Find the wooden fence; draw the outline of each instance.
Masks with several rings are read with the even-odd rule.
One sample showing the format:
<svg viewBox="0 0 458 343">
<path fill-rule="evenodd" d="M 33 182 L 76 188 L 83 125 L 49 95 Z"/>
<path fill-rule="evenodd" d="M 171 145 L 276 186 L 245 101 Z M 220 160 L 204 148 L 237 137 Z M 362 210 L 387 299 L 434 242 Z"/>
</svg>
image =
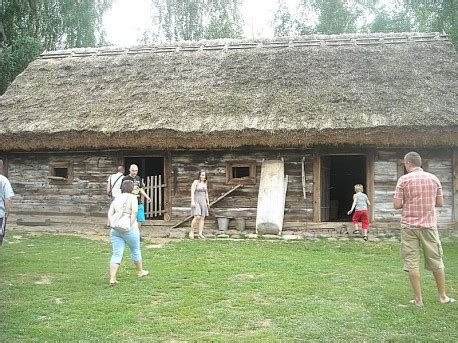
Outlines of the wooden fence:
<svg viewBox="0 0 458 343">
<path fill-rule="evenodd" d="M 161 216 L 165 213 L 164 204 L 164 191 L 166 184 L 162 184 L 162 175 L 154 175 L 146 177 L 145 187 L 145 191 L 147 195 L 151 198 L 151 202 L 145 202 L 145 215 L 146 219 L 154 219 Z"/>
</svg>

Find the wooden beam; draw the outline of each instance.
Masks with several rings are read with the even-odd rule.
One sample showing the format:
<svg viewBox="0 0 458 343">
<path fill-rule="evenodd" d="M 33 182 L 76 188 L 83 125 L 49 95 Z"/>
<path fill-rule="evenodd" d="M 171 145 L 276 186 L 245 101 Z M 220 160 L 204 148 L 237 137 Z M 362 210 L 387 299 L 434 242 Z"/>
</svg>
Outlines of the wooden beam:
<svg viewBox="0 0 458 343">
<path fill-rule="evenodd" d="M 456 147 L 453 151 L 452 155 L 452 159 L 453 181 L 453 187 L 452 191 L 453 199 L 453 219 L 455 224 L 458 223 L 458 150 Z"/>
<path fill-rule="evenodd" d="M 171 152 L 167 151 L 164 155 L 164 180 L 167 185 L 164 192 L 164 208 L 165 212 L 164 216 L 164 220 L 170 221 L 172 217 L 172 186 L 173 188 L 172 181 L 172 159 Z"/>
<path fill-rule="evenodd" d="M 314 148 L 313 165 L 313 222 L 321 222 L 321 208 L 320 210 L 321 204 L 321 161 L 320 152 L 318 148 Z"/>
<path fill-rule="evenodd" d="M 215 200 L 211 202 L 210 203 L 210 207 L 224 198 L 239 188 L 244 186 L 241 184 L 239 184 L 235 186 L 228 191 L 223 194 Z M 194 216 L 190 215 L 178 223 L 171 227 L 171 229 L 177 228 L 179 226 L 187 221 L 193 217 Z"/>
<path fill-rule="evenodd" d="M 369 219 L 372 223 L 373 222 L 374 218 L 374 209 L 375 205 L 374 192 L 374 159 L 375 153 L 374 151 L 370 149 L 367 153 L 366 158 L 366 183 L 367 193 L 369 200 L 371 204 L 369 212 Z"/>
</svg>

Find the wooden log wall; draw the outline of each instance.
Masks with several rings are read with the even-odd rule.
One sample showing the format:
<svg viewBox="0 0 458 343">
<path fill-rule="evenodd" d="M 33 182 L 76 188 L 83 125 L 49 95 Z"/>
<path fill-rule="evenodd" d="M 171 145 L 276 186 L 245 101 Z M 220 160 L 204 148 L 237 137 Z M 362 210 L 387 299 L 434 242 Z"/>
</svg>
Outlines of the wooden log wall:
<svg viewBox="0 0 458 343">
<path fill-rule="evenodd" d="M 285 223 L 296 225 L 314 220 L 313 205 L 313 150 L 248 150 L 212 151 L 170 151 L 171 169 L 170 179 L 166 182 L 172 198 L 172 224 L 190 214 L 190 186 L 201 168 L 209 173 L 209 183 L 210 201 L 217 198 L 235 185 L 226 183 L 226 161 L 252 161 L 256 163 L 256 184 L 246 185 L 215 205 L 213 214 L 233 217 L 244 216 L 255 219 L 262 160 L 283 158 L 285 163 L 285 174 L 289 176 L 286 198 Z M 84 153 L 40 153 L 28 154 L 14 153 L 8 154 L 8 176 L 15 190 L 14 212 L 19 213 L 73 214 L 105 216 L 107 211 L 106 182 L 108 176 L 113 173 L 124 155 L 132 155 L 121 152 L 88 152 Z M 374 222 L 394 224 L 400 220 L 400 211 L 394 211 L 392 204 L 394 191 L 399 174 L 398 163 L 409 150 L 403 149 L 380 149 L 374 153 L 373 168 L 373 205 Z M 437 176 L 443 185 L 444 195 L 444 207 L 437 210 L 439 223 L 452 223 L 458 219 L 458 152 L 450 149 L 432 149 L 419 152 L 427 162 L 428 170 Z M 73 177 L 71 182 L 58 182 L 48 178 L 51 164 L 60 161 L 70 161 Z M 302 162 L 304 158 L 306 200 L 304 198 L 302 183 Z"/>
<path fill-rule="evenodd" d="M 15 213 L 35 214 L 39 213 L 56 214 L 72 214 L 105 216 L 108 210 L 106 191 L 106 181 L 109 175 L 115 173 L 118 159 L 115 154 L 105 153 L 90 153 L 61 154 L 57 153 L 49 154 L 9 154 L 8 176 L 16 193 L 13 209 Z M 69 160 L 73 176 L 70 182 L 52 180 L 48 178 L 51 163 Z"/>
<path fill-rule="evenodd" d="M 191 184 L 201 169 L 207 171 L 209 179 L 209 196 L 211 201 L 230 189 L 235 185 L 226 184 L 226 162 L 235 161 L 251 161 L 256 162 L 256 184 L 244 186 L 216 204 L 212 214 L 231 217 L 244 216 L 256 218 L 257 197 L 261 171 L 261 163 L 263 159 L 278 159 L 283 157 L 285 164 L 285 174 L 289 176 L 286 200 L 285 221 L 311 221 L 313 217 L 312 194 L 313 185 L 312 170 L 312 150 L 295 150 L 275 151 L 262 150 L 253 151 L 246 151 L 231 151 L 227 152 L 217 151 L 206 152 L 202 151 L 196 152 L 173 152 L 172 157 L 173 172 L 172 177 L 172 218 L 183 218 L 190 214 L 190 192 Z M 304 200 L 302 182 L 302 161 L 305 156 L 306 198 Z"/>
<path fill-rule="evenodd" d="M 398 164 L 409 150 L 401 149 L 396 150 L 379 150 L 376 154 L 374 165 L 374 222 L 381 222 L 400 221 L 401 211 L 393 209 L 393 200 L 394 192 L 399 175 Z M 427 165 L 427 171 L 437 176 L 441 182 L 443 188 L 444 198 L 444 206 L 437 209 L 438 221 L 441 224 L 448 224 L 453 222 L 453 208 L 456 195 L 454 194 L 453 185 L 452 152 L 448 149 L 438 149 L 436 150 L 420 150 L 418 151 Z"/>
</svg>

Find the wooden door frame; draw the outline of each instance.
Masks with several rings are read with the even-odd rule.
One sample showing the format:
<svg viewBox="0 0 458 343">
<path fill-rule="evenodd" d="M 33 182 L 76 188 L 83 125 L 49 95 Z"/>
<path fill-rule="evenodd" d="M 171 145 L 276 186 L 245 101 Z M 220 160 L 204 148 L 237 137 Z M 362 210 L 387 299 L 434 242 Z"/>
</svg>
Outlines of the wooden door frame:
<svg viewBox="0 0 458 343">
<path fill-rule="evenodd" d="M 455 227 L 458 222 L 458 148 L 454 148 L 452 152 L 452 188 L 453 204 L 452 208 L 453 212 L 453 222 L 455 223 Z"/>
<path fill-rule="evenodd" d="M 172 217 L 172 168 L 171 162 L 172 164 L 171 152 L 167 150 L 163 152 L 157 153 L 133 153 L 125 152 L 120 156 L 120 160 L 124 163 L 126 158 L 156 158 L 158 157 L 163 158 L 163 167 L 165 187 L 164 192 L 164 221 L 171 221 Z"/>
<path fill-rule="evenodd" d="M 366 157 L 366 188 L 367 195 L 371 204 L 369 212 L 369 218 L 372 223 L 374 216 L 374 171 L 375 149 L 368 149 L 360 150 L 347 148 L 343 149 L 336 148 L 333 150 L 330 148 L 315 147 L 313 154 L 313 222 L 321 222 L 321 187 L 322 179 L 321 172 L 322 156 L 343 155 L 362 155 Z"/>
</svg>

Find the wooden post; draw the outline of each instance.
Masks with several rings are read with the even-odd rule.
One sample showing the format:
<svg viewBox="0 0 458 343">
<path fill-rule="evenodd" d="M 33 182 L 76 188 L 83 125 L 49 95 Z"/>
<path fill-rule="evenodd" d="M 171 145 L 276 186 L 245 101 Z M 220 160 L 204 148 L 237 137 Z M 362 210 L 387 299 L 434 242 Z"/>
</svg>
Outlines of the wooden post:
<svg viewBox="0 0 458 343">
<path fill-rule="evenodd" d="M 366 183 L 367 193 L 369 200 L 371 203 L 369 214 L 369 218 L 370 222 L 373 222 L 374 218 L 374 210 L 375 206 L 374 191 L 374 156 L 375 154 L 373 150 L 369 150 L 367 153 L 366 158 Z"/>
<path fill-rule="evenodd" d="M 158 184 L 159 182 L 157 193 L 158 191 L 158 205 L 159 203 L 158 210 L 158 215 L 161 215 L 162 213 L 162 175 L 159 175 L 159 177 Z"/>
<path fill-rule="evenodd" d="M 313 167 L 313 222 L 321 222 L 321 210 L 320 212 L 321 204 L 321 160 L 319 148 L 314 148 Z"/>
<path fill-rule="evenodd" d="M 454 223 L 457 224 L 458 222 L 458 150 L 456 147 L 453 151 L 452 161 L 453 177 L 453 215 Z"/>
<path fill-rule="evenodd" d="M 164 221 L 170 221 L 172 217 L 172 161 L 171 152 L 167 151 L 164 156 L 164 181 L 165 185 L 164 194 Z"/>
<path fill-rule="evenodd" d="M 301 178 L 303 194 L 303 199 L 306 200 L 306 181 L 305 164 L 305 157 L 302 157 L 301 170 Z"/>
</svg>

